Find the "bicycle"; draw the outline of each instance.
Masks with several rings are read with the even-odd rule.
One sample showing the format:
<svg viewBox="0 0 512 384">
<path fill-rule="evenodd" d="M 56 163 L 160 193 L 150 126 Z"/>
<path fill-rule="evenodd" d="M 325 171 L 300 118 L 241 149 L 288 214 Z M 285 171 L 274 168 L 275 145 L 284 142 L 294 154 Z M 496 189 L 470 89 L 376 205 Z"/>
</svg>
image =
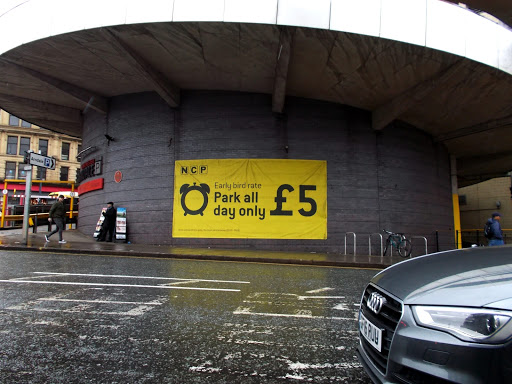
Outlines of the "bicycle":
<svg viewBox="0 0 512 384">
<path fill-rule="evenodd" d="M 409 257 L 412 251 L 412 244 L 410 240 L 406 238 L 406 236 L 402 233 L 395 233 L 387 230 L 383 230 L 384 233 L 389 234 L 386 240 L 386 244 L 382 255 L 386 255 L 387 250 L 391 247 L 390 255 L 392 253 L 392 248 L 396 249 L 401 257 Z"/>
</svg>

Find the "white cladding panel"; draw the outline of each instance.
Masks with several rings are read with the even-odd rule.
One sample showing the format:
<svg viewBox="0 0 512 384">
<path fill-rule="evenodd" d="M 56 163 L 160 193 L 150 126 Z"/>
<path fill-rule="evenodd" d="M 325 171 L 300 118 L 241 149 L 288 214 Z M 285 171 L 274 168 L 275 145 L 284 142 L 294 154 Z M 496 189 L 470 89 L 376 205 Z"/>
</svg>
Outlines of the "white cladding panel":
<svg viewBox="0 0 512 384">
<path fill-rule="evenodd" d="M 276 24 L 277 20 L 278 0 L 261 0 L 257 1 L 251 0 L 225 0 L 224 22 L 242 22 L 268 24 Z"/>
<path fill-rule="evenodd" d="M 459 7 L 449 3 L 444 3 L 437 0 L 428 0 L 428 7 L 426 31 L 426 45 L 429 47 L 463 56 L 465 55 L 466 45 L 466 32 L 468 21 L 467 17 L 470 12 L 464 11 Z"/>
<path fill-rule="evenodd" d="M 380 36 L 381 0 L 360 0 L 356 1 L 348 0 L 331 0 L 331 21 L 330 26 L 332 30 L 343 31 L 351 33 L 355 33 L 373 36 Z"/>
<path fill-rule="evenodd" d="M 279 0 L 278 11 L 277 24 L 298 26 L 314 28 L 329 29 L 331 0 L 317 0 L 313 1 L 309 0 Z"/>
<path fill-rule="evenodd" d="M 426 11 L 426 0 L 382 0 L 381 23 L 381 30 L 380 37 L 393 40 L 400 41 L 417 45 L 425 45 Z"/>
</svg>

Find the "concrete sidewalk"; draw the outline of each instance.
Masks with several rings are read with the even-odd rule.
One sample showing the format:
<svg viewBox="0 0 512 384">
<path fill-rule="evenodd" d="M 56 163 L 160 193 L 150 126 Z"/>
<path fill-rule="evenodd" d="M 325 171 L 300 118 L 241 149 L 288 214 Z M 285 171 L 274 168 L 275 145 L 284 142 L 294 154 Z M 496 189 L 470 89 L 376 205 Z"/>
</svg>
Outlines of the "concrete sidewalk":
<svg viewBox="0 0 512 384">
<path fill-rule="evenodd" d="M 405 259 L 399 257 L 356 255 L 298 252 L 233 249 L 179 247 L 164 245 L 156 245 L 98 242 L 92 236 L 87 236 L 75 229 L 67 230 L 63 233 L 66 244 L 58 244 L 58 233 L 52 236 L 49 243 L 45 242 L 46 227 L 40 227 L 37 234 L 30 230 L 26 245 L 24 243 L 21 229 L 14 229 L 0 230 L 0 249 L 7 250 L 24 250 L 65 253 L 141 257 L 168 258 L 185 259 L 252 262 L 343 267 L 371 268 L 382 269 Z"/>
</svg>

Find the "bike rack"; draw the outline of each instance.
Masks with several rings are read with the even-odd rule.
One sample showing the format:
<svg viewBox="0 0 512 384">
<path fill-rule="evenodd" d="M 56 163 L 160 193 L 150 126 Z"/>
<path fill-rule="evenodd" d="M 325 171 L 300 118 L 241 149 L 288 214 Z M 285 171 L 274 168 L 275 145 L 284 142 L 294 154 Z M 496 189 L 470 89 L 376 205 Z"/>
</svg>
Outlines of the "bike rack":
<svg viewBox="0 0 512 384">
<path fill-rule="evenodd" d="M 428 254 L 428 245 L 427 247 L 428 242 L 426 238 L 427 237 L 419 236 L 411 236 L 410 238 L 412 243 L 412 239 L 416 238 L 417 239 L 423 239 L 425 244 L 425 254 Z"/>
<path fill-rule="evenodd" d="M 353 235 L 354 243 L 354 257 L 356 254 L 356 233 L 354 232 L 346 232 L 345 235 L 344 254 L 347 255 L 347 235 L 351 234 Z"/>
<path fill-rule="evenodd" d="M 371 253 L 372 251 L 371 238 L 376 235 L 380 237 L 380 255 L 382 258 L 383 254 L 383 238 L 382 234 L 378 233 L 373 233 L 368 236 L 369 247 L 369 254 L 371 257 L 372 253 Z"/>
<path fill-rule="evenodd" d="M 383 257 L 383 235 L 380 233 L 373 233 L 368 235 L 369 254 L 371 257 L 372 253 L 372 237 L 379 236 L 380 240 L 380 256 Z M 347 236 L 352 234 L 354 242 L 354 246 L 353 255 L 356 256 L 356 248 L 357 242 L 356 240 L 357 236 L 355 232 L 346 232 L 344 239 L 344 254 L 347 255 Z M 422 236 L 411 236 L 407 238 L 409 238 L 412 244 L 412 239 L 419 239 L 424 241 L 425 247 L 425 254 L 428 254 L 428 241 L 426 237 Z M 389 253 L 390 257 L 394 256 L 393 255 L 393 246 L 390 246 Z M 412 252 L 409 257 L 410 259 L 412 256 Z"/>
</svg>

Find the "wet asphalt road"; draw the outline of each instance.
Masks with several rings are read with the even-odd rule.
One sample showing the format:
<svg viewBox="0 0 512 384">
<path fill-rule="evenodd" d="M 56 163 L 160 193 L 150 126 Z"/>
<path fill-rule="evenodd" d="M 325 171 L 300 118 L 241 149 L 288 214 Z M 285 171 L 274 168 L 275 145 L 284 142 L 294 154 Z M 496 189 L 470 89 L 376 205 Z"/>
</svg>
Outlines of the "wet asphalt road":
<svg viewBox="0 0 512 384">
<path fill-rule="evenodd" d="M 368 270 L 200 261 L 189 261 L 20 252 L 0 252 L 0 383 L 343 383 L 371 383 L 356 357 L 357 334 L 356 317 L 361 293 L 367 282 L 377 271 Z"/>
</svg>

